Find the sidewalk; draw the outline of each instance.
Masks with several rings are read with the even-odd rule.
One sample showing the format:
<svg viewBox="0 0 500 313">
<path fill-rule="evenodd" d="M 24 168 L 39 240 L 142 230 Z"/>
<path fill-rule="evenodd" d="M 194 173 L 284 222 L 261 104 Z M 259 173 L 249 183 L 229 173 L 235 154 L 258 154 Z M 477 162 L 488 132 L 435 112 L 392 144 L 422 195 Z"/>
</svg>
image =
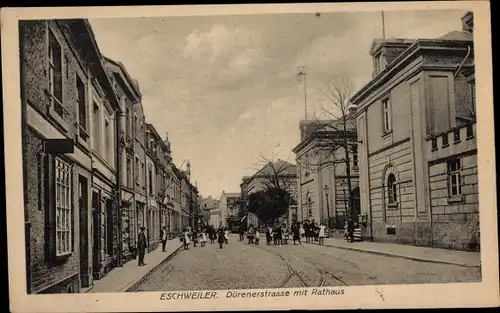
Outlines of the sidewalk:
<svg viewBox="0 0 500 313">
<path fill-rule="evenodd" d="M 398 244 L 389 243 L 371 242 L 364 241 L 351 243 L 343 239 L 343 238 L 325 238 L 325 246 L 351 250 L 361 252 L 370 253 L 394 257 L 404 258 L 417 261 L 439 263 L 449 264 L 467 267 L 480 267 L 481 263 L 480 252 L 472 252 L 432 248 Z M 312 243 L 317 245 L 317 242 Z"/>
<path fill-rule="evenodd" d="M 137 259 L 125 263 L 123 267 L 118 267 L 109 272 L 106 276 L 99 280 L 94 281 L 94 286 L 86 292 L 94 293 L 117 292 L 124 292 L 131 289 L 146 278 L 151 271 L 164 262 L 168 261 L 182 247 L 182 243 L 177 239 L 167 241 L 166 253 L 162 251 L 161 246 L 155 250 L 145 255 L 145 266 L 139 267 L 137 263 Z"/>
</svg>

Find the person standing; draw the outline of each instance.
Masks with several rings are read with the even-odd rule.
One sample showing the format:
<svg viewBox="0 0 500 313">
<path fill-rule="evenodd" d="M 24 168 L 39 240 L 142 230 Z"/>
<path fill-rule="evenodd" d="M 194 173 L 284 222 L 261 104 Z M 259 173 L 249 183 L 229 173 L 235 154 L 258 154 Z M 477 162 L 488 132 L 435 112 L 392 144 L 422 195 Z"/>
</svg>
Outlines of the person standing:
<svg viewBox="0 0 500 313">
<path fill-rule="evenodd" d="M 296 223 L 298 224 L 299 232 L 299 244 L 301 244 L 301 239 L 304 237 L 305 233 L 304 227 L 303 227 L 301 223 Z"/>
<path fill-rule="evenodd" d="M 184 250 L 188 250 L 189 248 L 190 238 L 190 234 L 188 230 L 186 229 L 184 229 L 183 236 L 184 236 L 183 240 L 183 244 Z"/>
<path fill-rule="evenodd" d="M 300 245 L 300 228 L 299 223 L 295 222 L 294 222 L 291 228 L 293 242 L 295 246 L 296 244 L 297 240 L 298 241 Z"/>
<path fill-rule="evenodd" d="M 273 237 L 273 230 L 271 226 L 267 226 L 266 235 L 266 244 L 269 245 L 270 245 Z"/>
<path fill-rule="evenodd" d="M 201 233 L 200 241 L 201 247 L 204 247 L 207 241 L 206 235 L 206 231 L 204 229 Z"/>
<path fill-rule="evenodd" d="M 228 244 L 229 234 L 229 229 L 226 227 L 224 227 L 224 232 L 225 244 Z"/>
<path fill-rule="evenodd" d="M 222 248 L 223 250 L 223 246 L 226 240 L 225 239 L 225 232 L 224 228 L 221 223 L 217 231 L 218 237 L 218 242 L 221 250 Z"/>
<path fill-rule="evenodd" d="M 255 236 L 254 241 L 255 245 L 259 245 L 260 235 L 260 233 L 257 227 L 255 229 Z"/>
<path fill-rule="evenodd" d="M 198 239 L 198 233 L 196 229 L 194 227 L 191 234 L 191 236 L 193 243 L 193 247 L 197 247 Z"/>
<path fill-rule="evenodd" d="M 250 226 L 248 232 L 247 239 L 248 237 L 248 244 L 253 244 L 254 242 L 254 236 L 255 238 L 254 233 L 255 233 L 254 230 L 253 224 L 250 224 Z"/>
<path fill-rule="evenodd" d="M 240 223 L 238 230 L 239 236 L 239 240 L 240 242 L 244 241 L 244 224 L 242 223 Z"/>
<path fill-rule="evenodd" d="M 161 239 L 162 241 L 162 251 L 165 252 L 167 241 L 168 234 L 167 233 L 167 228 L 165 225 L 162 230 L 162 235 Z"/>
<path fill-rule="evenodd" d="M 319 245 L 324 245 L 324 243 L 325 233 L 326 227 L 322 222 L 319 226 L 318 236 L 319 240 Z"/>
<path fill-rule="evenodd" d="M 138 249 L 138 265 L 141 266 L 147 265 L 144 263 L 145 251 L 147 247 L 147 240 L 145 232 L 145 227 L 142 226 L 138 235 L 138 241 L 137 245 Z"/>
</svg>

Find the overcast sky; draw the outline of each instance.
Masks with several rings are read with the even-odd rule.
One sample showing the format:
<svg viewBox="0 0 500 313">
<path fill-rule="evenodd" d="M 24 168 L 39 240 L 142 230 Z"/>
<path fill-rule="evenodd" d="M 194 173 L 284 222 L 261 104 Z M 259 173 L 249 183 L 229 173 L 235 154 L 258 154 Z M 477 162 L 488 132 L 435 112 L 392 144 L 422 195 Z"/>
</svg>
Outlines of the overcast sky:
<svg viewBox="0 0 500 313">
<path fill-rule="evenodd" d="M 318 18 L 313 14 L 166 17 L 154 18 L 90 19 L 101 52 L 106 56 L 123 63 L 133 78 L 139 81 L 147 123 L 152 123 L 163 137 L 167 131 L 171 142 L 175 165 L 180 166 L 186 158 L 191 162 L 192 180 L 197 182 L 201 194 L 218 198 L 223 190 L 227 192 L 238 192 L 242 176 L 252 174 L 262 165 L 261 158 L 290 160 L 295 164 L 295 156 L 291 151 L 299 141 L 299 121 L 304 118 L 304 97 L 303 86 L 296 76 L 298 66 L 306 64 L 308 68 L 307 93 L 310 114 L 320 117 L 318 104 L 324 102 L 321 92 L 329 81 L 344 77 L 349 79 L 358 89 L 371 79 L 372 61 L 368 53 L 372 40 L 382 37 L 381 12 L 325 13 Z M 411 38 L 434 38 L 453 30 L 460 30 L 462 11 L 385 12 L 386 37 Z"/>
</svg>

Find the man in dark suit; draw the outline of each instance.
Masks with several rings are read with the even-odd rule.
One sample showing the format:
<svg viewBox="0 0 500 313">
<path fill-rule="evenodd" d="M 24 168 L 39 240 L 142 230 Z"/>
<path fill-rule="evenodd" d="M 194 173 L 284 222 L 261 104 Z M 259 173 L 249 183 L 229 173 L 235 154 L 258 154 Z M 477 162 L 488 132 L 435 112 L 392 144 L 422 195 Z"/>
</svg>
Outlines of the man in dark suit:
<svg viewBox="0 0 500 313">
<path fill-rule="evenodd" d="M 143 266 L 147 264 L 144 263 L 145 251 L 147 247 L 147 239 L 145 233 L 145 227 L 140 227 L 140 231 L 138 235 L 138 245 L 137 243 L 139 255 L 138 256 L 138 264 L 139 266 Z"/>
</svg>

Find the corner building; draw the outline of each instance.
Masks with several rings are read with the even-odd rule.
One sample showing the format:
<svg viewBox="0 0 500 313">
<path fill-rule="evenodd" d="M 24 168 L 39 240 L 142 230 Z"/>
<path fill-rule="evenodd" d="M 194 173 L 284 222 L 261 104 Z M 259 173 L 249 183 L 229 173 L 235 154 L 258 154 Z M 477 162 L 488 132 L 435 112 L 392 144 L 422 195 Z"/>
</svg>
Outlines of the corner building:
<svg viewBox="0 0 500 313">
<path fill-rule="evenodd" d="M 461 250 L 479 250 L 479 216 L 476 136 L 473 30 L 473 13 L 468 13 L 462 18 L 463 30 L 453 31 L 436 39 L 421 39 L 417 40 L 401 39 L 374 40 L 370 53 L 373 57 L 374 71 L 373 79 L 350 100 L 358 107 L 357 123 L 359 146 L 361 211 L 368 217 L 368 226 L 365 236 L 375 240 Z"/>
</svg>

